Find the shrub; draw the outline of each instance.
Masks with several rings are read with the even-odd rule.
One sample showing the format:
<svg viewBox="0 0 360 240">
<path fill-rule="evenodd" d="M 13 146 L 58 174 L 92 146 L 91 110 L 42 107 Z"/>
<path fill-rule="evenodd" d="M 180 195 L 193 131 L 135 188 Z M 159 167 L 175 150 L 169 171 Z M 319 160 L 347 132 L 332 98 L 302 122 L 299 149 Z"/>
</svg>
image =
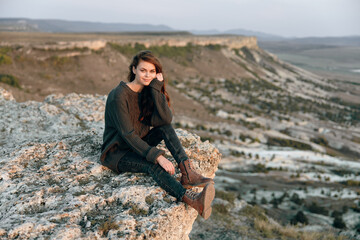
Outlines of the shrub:
<svg viewBox="0 0 360 240">
<path fill-rule="evenodd" d="M 222 133 L 229 137 L 232 136 L 232 132 L 230 130 L 226 130 L 226 131 Z"/>
<path fill-rule="evenodd" d="M 139 52 L 139 51 L 147 49 L 151 51 L 157 56 L 160 57 L 166 57 L 171 58 L 175 60 L 179 63 L 186 66 L 187 65 L 187 61 L 191 61 L 192 59 L 191 55 L 195 49 L 196 49 L 200 46 L 191 45 L 193 44 L 189 43 L 185 46 L 170 46 L 166 44 L 159 46 L 150 46 L 146 48 L 144 44 L 139 43 L 131 44 L 124 44 L 108 43 L 109 46 L 115 50 L 119 51 L 119 52 L 128 56 L 132 56 Z"/>
<path fill-rule="evenodd" d="M 218 51 L 220 51 L 222 47 L 220 44 L 207 44 L 209 45 L 205 45 L 205 47 L 211 50 Z"/>
<path fill-rule="evenodd" d="M 341 217 L 343 213 L 340 212 L 335 210 L 335 211 L 332 212 L 331 217 L 336 218 L 337 217 Z"/>
<path fill-rule="evenodd" d="M 243 215 L 255 220 L 256 219 L 261 220 L 267 222 L 268 222 L 267 216 L 265 215 L 265 211 L 261 208 L 258 206 L 252 206 L 248 205 L 244 207 L 244 208 L 240 210 L 239 214 Z"/>
<path fill-rule="evenodd" d="M 229 202 L 230 203 L 234 204 L 235 199 L 236 197 L 234 193 L 233 192 L 229 192 L 218 190 L 217 190 L 215 194 L 216 199 L 217 198 L 220 198 Z"/>
<path fill-rule="evenodd" d="M 312 202 L 312 204 L 307 206 L 307 207 L 310 212 L 323 215 L 328 216 L 328 210 L 327 210 L 323 207 L 322 206 L 318 206 L 316 202 Z"/>
<path fill-rule="evenodd" d="M 294 193 L 290 199 L 290 201 L 294 202 L 295 204 L 300 205 L 304 203 L 304 200 L 300 198 L 298 194 L 296 193 Z"/>
<path fill-rule="evenodd" d="M 296 225 L 297 223 L 306 224 L 307 226 L 308 222 L 308 219 L 304 214 L 302 211 L 298 211 L 296 215 L 292 218 L 290 222 L 292 225 Z"/>
<path fill-rule="evenodd" d="M 312 150 L 312 147 L 308 144 L 293 140 L 274 137 L 268 137 L 267 141 L 267 145 L 276 146 L 286 147 L 290 147 L 302 150 Z"/>
<path fill-rule="evenodd" d="M 0 74 L 0 82 L 4 83 L 17 88 L 21 89 L 21 87 L 19 83 L 19 80 L 15 77 L 11 75 L 4 74 Z"/>
<path fill-rule="evenodd" d="M 221 204 L 213 204 L 212 208 L 219 214 L 223 215 L 227 215 L 229 213 L 229 209 L 228 209 L 227 205 Z"/>
<path fill-rule="evenodd" d="M 346 225 L 343 220 L 341 216 L 337 216 L 337 218 L 336 216 L 333 222 L 333 225 L 335 228 L 344 229 L 346 228 Z"/>
<path fill-rule="evenodd" d="M 343 184 L 347 186 L 352 186 L 357 187 L 355 186 L 360 186 L 360 181 L 352 180 L 346 180 L 348 181 L 340 182 Z"/>
<path fill-rule="evenodd" d="M 0 65 L 4 65 L 2 64 L 7 65 L 12 64 L 12 60 L 11 57 L 8 56 L 4 54 L 0 54 Z"/>
<path fill-rule="evenodd" d="M 239 157 L 243 155 L 243 153 L 235 150 L 230 149 L 230 155 L 237 157 Z"/>
<path fill-rule="evenodd" d="M 253 165 L 253 172 L 258 172 L 256 173 L 260 172 L 264 173 L 268 173 L 268 170 L 264 164 L 259 163 L 255 165 Z"/>
<path fill-rule="evenodd" d="M 68 57 L 61 57 L 54 55 L 56 56 L 51 56 L 49 60 L 52 66 L 56 68 L 58 68 L 62 67 L 70 62 L 70 58 Z"/>
<path fill-rule="evenodd" d="M 322 146 L 328 146 L 328 140 L 323 136 L 321 136 L 317 138 L 312 138 L 311 141 Z"/>
</svg>

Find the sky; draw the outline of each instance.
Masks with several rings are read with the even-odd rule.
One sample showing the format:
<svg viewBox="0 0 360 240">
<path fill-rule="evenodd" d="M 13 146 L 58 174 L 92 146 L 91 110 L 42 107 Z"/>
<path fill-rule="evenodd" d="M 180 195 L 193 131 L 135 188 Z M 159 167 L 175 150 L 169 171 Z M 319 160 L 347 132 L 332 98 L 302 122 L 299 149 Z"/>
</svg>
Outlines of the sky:
<svg viewBox="0 0 360 240">
<path fill-rule="evenodd" d="M 0 0 L 0 18 L 14 18 L 20 17 L 36 19 L 51 19 L 74 20 L 111 23 L 145 23 L 157 25 L 162 24 L 177 30 L 203 30 L 216 29 L 220 31 L 232 29 L 243 29 L 256 31 L 288 37 L 331 36 L 339 36 L 360 35 L 360 0 L 176 0 L 103 0 L 99 1 L 85 0 Z"/>
</svg>

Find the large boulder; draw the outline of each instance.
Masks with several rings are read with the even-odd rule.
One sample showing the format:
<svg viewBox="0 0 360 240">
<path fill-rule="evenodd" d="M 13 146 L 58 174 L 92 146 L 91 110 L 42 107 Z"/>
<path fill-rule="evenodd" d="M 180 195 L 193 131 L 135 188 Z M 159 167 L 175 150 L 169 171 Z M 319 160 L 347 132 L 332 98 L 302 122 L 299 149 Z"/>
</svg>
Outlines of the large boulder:
<svg viewBox="0 0 360 240">
<path fill-rule="evenodd" d="M 197 215 L 195 210 L 167 194 L 152 178 L 145 174 L 134 174 L 126 173 L 118 175 L 101 165 L 99 159 L 104 123 L 104 113 L 106 96 L 95 95 L 70 94 L 65 96 L 59 95 L 50 95 L 42 102 L 29 101 L 22 103 L 17 103 L 9 92 L 0 88 L 0 144 L 1 148 L 0 169 L 0 238 L 15 239 L 53 238 L 58 239 L 95 239 L 99 238 L 122 239 L 187 239 Z M 188 155 L 192 158 L 198 171 L 208 177 L 214 177 L 221 155 L 217 149 L 208 142 L 202 142 L 198 136 L 181 129 L 175 129 Z M 174 161 L 162 142 L 159 146 L 166 150 L 167 157 Z M 181 177 L 178 170 L 175 177 Z"/>
</svg>

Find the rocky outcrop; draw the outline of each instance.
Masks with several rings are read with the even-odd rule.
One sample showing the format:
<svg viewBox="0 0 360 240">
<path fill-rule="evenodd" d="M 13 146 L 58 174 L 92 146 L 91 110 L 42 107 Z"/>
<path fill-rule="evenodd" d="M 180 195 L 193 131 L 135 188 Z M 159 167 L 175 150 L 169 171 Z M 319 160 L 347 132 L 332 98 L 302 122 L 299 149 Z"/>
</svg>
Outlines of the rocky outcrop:
<svg viewBox="0 0 360 240">
<path fill-rule="evenodd" d="M 145 36 L 147 37 L 140 36 L 128 37 L 125 39 L 117 39 L 116 41 L 119 43 L 125 44 L 129 43 L 133 45 L 135 42 L 140 43 L 145 45 L 145 47 L 166 45 L 173 46 L 185 46 L 188 44 L 203 46 L 212 44 L 214 45 L 218 44 L 219 45 L 225 46 L 230 49 L 246 47 L 250 49 L 258 49 L 257 41 L 257 37 L 235 36 L 193 36 L 185 35 L 180 37 L 178 36 L 161 36 L 160 38 L 156 36 Z"/>
<path fill-rule="evenodd" d="M 256 37 L 240 36 L 198 36 L 188 35 L 170 36 L 162 35 L 164 36 L 141 35 L 122 35 L 114 37 L 108 36 L 103 36 L 100 40 L 96 34 L 92 40 L 79 40 L 75 41 L 71 39 L 63 41 L 56 41 L 48 43 L 34 44 L 30 47 L 34 49 L 47 51 L 51 50 L 56 51 L 72 50 L 76 49 L 84 53 L 85 49 L 96 51 L 105 47 L 108 42 L 115 42 L 121 45 L 126 44 L 134 45 L 137 43 L 144 44 L 147 48 L 151 46 L 161 46 L 165 45 L 182 47 L 188 44 L 203 46 L 208 45 L 216 45 L 216 44 L 227 47 L 229 49 L 246 47 L 250 49 L 258 49 L 257 39 Z M 11 46 L 12 42 L 0 41 L 0 45 L 5 46 Z M 22 42 L 21 45 L 28 46 L 30 42 Z M 46 33 L 42 35 L 46 36 Z"/>
<path fill-rule="evenodd" d="M 70 94 L 65 96 L 59 95 L 50 95 L 42 102 L 30 101 L 18 104 L 9 92 L 0 88 L 0 144 L 1 148 L 0 171 L 0 238 L 41 239 L 49 237 L 58 239 L 187 239 L 197 215 L 196 211 L 170 196 L 145 174 L 123 174 L 117 175 L 99 164 L 99 157 L 104 121 L 104 109 L 106 96 L 94 95 Z M 217 149 L 207 142 L 202 142 L 198 136 L 181 129 L 175 129 L 189 156 L 195 160 L 195 165 L 204 176 L 213 177 L 221 156 Z M 166 151 L 167 157 L 172 160 L 170 153 Z M 180 172 L 175 175 L 180 178 Z M 161 148 L 167 149 L 161 144 Z"/>
</svg>

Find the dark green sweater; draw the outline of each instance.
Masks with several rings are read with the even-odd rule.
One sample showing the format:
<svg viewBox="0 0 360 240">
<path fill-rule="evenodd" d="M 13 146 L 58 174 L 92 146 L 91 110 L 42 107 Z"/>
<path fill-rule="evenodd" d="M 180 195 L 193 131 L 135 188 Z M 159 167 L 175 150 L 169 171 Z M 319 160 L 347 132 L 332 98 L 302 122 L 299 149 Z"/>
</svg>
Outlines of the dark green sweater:
<svg viewBox="0 0 360 240">
<path fill-rule="evenodd" d="M 157 148 L 149 146 L 142 138 L 148 134 L 151 126 L 155 127 L 172 123 L 172 114 L 165 97 L 160 90 L 164 83 L 156 79 L 153 79 L 149 86 L 154 103 L 154 110 L 147 124 L 139 121 L 140 112 L 139 101 L 141 93 L 134 92 L 123 81 L 109 93 L 106 103 L 105 112 L 105 128 L 103 136 L 103 144 L 101 148 L 102 153 L 100 159 L 103 165 L 108 167 L 118 173 L 117 165 L 122 156 L 131 150 L 144 157 L 148 161 L 155 163 L 158 156 L 164 154 L 164 151 Z M 120 154 L 118 159 L 106 159 L 106 152 L 115 146 Z"/>
</svg>

